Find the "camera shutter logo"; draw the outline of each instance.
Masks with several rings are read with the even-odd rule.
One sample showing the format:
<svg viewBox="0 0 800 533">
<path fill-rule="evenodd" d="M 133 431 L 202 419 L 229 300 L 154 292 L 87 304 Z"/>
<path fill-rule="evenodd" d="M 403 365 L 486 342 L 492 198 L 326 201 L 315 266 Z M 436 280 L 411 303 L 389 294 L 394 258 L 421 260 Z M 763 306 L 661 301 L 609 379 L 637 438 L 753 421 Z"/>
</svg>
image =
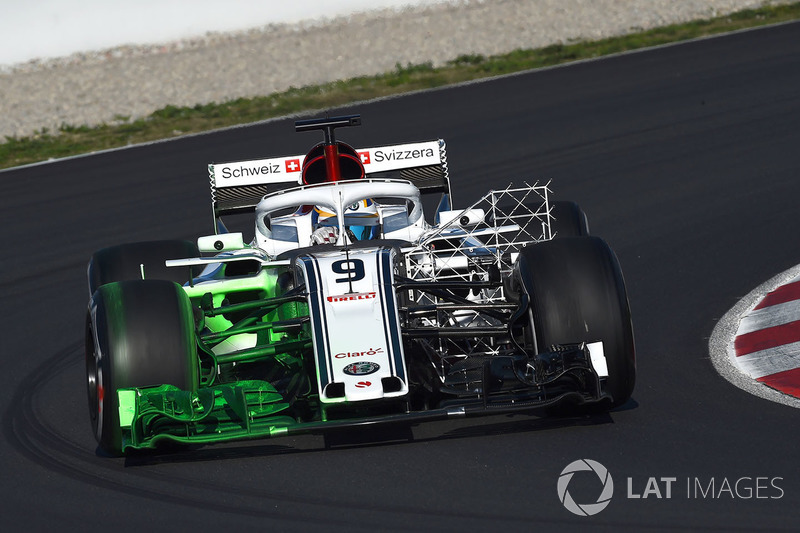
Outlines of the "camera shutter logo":
<svg viewBox="0 0 800 533">
<path fill-rule="evenodd" d="M 559 499 L 566 509 L 575 514 L 581 516 L 591 516 L 599 513 L 609 504 L 613 495 L 613 481 L 611 476 L 607 469 L 601 464 L 596 461 L 588 459 L 580 459 L 568 464 L 561 473 L 558 481 L 557 488 Z M 597 476 L 602 485 L 602 490 L 596 502 L 580 504 L 575 502 L 568 490 L 568 486 L 574 474 L 581 471 L 593 471 Z"/>
</svg>

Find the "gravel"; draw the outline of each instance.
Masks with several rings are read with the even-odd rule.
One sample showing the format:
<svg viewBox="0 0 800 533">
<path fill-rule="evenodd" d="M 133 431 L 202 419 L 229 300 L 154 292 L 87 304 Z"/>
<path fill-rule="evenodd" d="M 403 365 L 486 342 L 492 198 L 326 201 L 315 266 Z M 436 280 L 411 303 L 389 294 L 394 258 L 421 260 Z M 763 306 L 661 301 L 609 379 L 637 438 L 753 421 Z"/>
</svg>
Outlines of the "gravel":
<svg viewBox="0 0 800 533">
<path fill-rule="evenodd" d="M 534 48 L 580 39 L 592 40 L 695 19 L 712 17 L 767 4 L 787 4 L 794 0 L 506 0 L 450 0 L 433 6 L 400 10 L 380 10 L 327 20 L 315 20 L 293 25 L 273 25 L 242 32 L 218 34 L 156 46 L 126 46 L 46 61 L 20 64 L 0 70 L 0 138 L 29 135 L 44 128 L 54 131 L 61 125 L 93 125 L 143 117 L 168 104 L 186 106 L 264 95 L 285 89 L 392 70 L 398 64 L 432 62 L 436 66 L 463 54 L 498 54 L 521 48 Z"/>
</svg>

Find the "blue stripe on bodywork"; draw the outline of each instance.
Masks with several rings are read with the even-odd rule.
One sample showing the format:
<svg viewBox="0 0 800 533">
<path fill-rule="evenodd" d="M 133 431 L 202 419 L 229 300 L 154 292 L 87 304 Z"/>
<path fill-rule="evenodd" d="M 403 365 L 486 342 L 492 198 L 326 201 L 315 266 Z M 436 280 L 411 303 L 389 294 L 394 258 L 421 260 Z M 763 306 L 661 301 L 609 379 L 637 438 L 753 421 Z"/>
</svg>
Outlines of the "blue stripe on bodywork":
<svg viewBox="0 0 800 533">
<path fill-rule="evenodd" d="M 386 248 L 381 250 L 379 254 L 381 282 L 380 282 L 384 322 L 384 327 L 390 339 L 391 354 L 395 368 L 394 372 L 396 376 L 406 383 L 405 366 L 404 364 L 398 313 L 396 305 L 393 285 L 392 254 L 392 250 Z"/>
<path fill-rule="evenodd" d="M 397 375 L 394 357 L 394 351 L 390 336 L 389 327 L 387 323 L 386 292 L 386 276 L 382 269 L 383 261 L 383 250 L 375 255 L 376 261 L 376 265 L 379 278 L 378 283 L 378 290 L 381 307 L 381 314 L 383 322 L 383 327 L 385 339 L 385 344 L 389 353 L 390 369 L 393 376 Z"/>
<path fill-rule="evenodd" d="M 321 299 L 321 284 L 315 259 L 309 256 L 303 256 L 298 259 L 303 262 L 308 290 L 308 300 L 313 327 L 315 354 L 317 365 L 320 395 L 324 390 L 325 386 L 331 381 L 327 361 L 327 354 L 330 350 L 324 328 L 325 319 L 325 309 Z"/>
</svg>

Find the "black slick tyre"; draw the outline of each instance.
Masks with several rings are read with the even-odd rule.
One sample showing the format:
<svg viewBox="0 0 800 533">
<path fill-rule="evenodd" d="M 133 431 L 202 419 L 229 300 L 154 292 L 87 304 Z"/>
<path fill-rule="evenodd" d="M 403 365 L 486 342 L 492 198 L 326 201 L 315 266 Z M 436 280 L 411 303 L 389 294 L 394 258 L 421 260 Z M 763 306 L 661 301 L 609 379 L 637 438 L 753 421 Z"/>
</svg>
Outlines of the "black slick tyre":
<svg viewBox="0 0 800 533">
<path fill-rule="evenodd" d="M 550 205 L 550 229 L 553 240 L 568 237 L 590 236 L 587 216 L 577 203 L 570 201 L 552 201 Z M 532 204 L 527 202 L 520 205 L 505 205 L 498 208 L 499 213 L 494 222 L 499 225 L 522 224 L 524 228 L 520 231 L 504 233 L 506 239 L 512 242 L 528 242 L 540 238 L 541 229 L 538 220 L 533 224 L 526 224 L 515 217 L 525 216 L 530 213 L 536 213 L 541 208 L 541 204 Z"/>
<path fill-rule="evenodd" d="M 88 401 L 92 427 L 101 450 L 110 455 L 120 455 L 122 446 L 117 389 L 168 384 L 176 386 L 183 390 L 197 391 L 199 375 L 193 313 L 189 299 L 181 287 L 174 282 L 161 280 L 135 280 L 111 283 L 101 286 L 92 296 L 86 322 L 86 349 L 85 354 Z"/>
<path fill-rule="evenodd" d="M 609 374 L 604 389 L 613 397 L 613 406 L 622 405 L 629 399 L 634 388 L 636 371 L 634 339 L 629 305 L 623 277 L 617 258 L 605 241 L 596 237 L 572 237 L 551 240 L 527 247 L 521 251 L 515 274 L 529 296 L 536 343 L 539 351 L 548 351 L 552 345 L 602 341 Z"/>
<path fill-rule="evenodd" d="M 555 238 L 590 236 L 589 230 L 588 221 L 586 215 L 576 202 L 568 201 L 554 201 L 551 205 L 551 232 Z"/>
<path fill-rule="evenodd" d="M 173 281 L 181 284 L 189 280 L 189 269 L 169 267 L 164 266 L 166 260 L 198 257 L 199 253 L 196 243 L 185 240 L 161 240 L 122 244 L 102 249 L 93 254 L 88 267 L 88 277 L 90 296 L 103 284 L 119 281 L 147 279 Z M 199 267 L 193 267 L 192 274 L 199 274 Z"/>
</svg>

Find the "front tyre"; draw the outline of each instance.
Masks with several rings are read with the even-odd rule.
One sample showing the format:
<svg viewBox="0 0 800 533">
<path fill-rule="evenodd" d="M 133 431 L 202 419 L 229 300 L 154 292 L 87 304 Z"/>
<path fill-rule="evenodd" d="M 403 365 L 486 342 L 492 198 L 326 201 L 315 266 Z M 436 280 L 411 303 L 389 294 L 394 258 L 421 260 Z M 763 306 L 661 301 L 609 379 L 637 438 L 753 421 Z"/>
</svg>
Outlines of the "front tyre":
<svg viewBox="0 0 800 533">
<path fill-rule="evenodd" d="M 86 376 L 90 419 L 100 449 L 110 455 L 119 455 L 122 451 L 122 439 L 117 389 L 171 384 L 183 390 L 197 391 L 199 376 L 193 313 L 189 299 L 179 285 L 170 281 L 158 280 L 137 280 L 111 283 L 101 286 L 92 296 L 86 322 Z"/>
<path fill-rule="evenodd" d="M 631 315 L 624 280 L 617 258 L 605 241 L 596 237 L 573 237 L 547 241 L 523 249 L 515 268 L 515 274 L 528 295 L 538 351 L 547 351 L 554 345 L 602 341 L 609 373 L 604 389 L 613 397 L 613 406 L 623 405 L 630 397 L 635 383 L 635 351 Z"/>
<path fill-rule="evenodd" d="M 165 266 L 165 260 L 199 257 L 199 252 L 196 243 L 184 240 L 163 240 L 161 241 L 150 241 L 122 244 L 102 249 L 94 253 L 89 263 L 87 271 L 90 295 L 104 284 L 119 281 L 148 279 L 153 280 L 157 279 L 185 283 L 192 276 L 199 274 L 201 267 L 181 268 L 169 267 Z"/>
</svg>

